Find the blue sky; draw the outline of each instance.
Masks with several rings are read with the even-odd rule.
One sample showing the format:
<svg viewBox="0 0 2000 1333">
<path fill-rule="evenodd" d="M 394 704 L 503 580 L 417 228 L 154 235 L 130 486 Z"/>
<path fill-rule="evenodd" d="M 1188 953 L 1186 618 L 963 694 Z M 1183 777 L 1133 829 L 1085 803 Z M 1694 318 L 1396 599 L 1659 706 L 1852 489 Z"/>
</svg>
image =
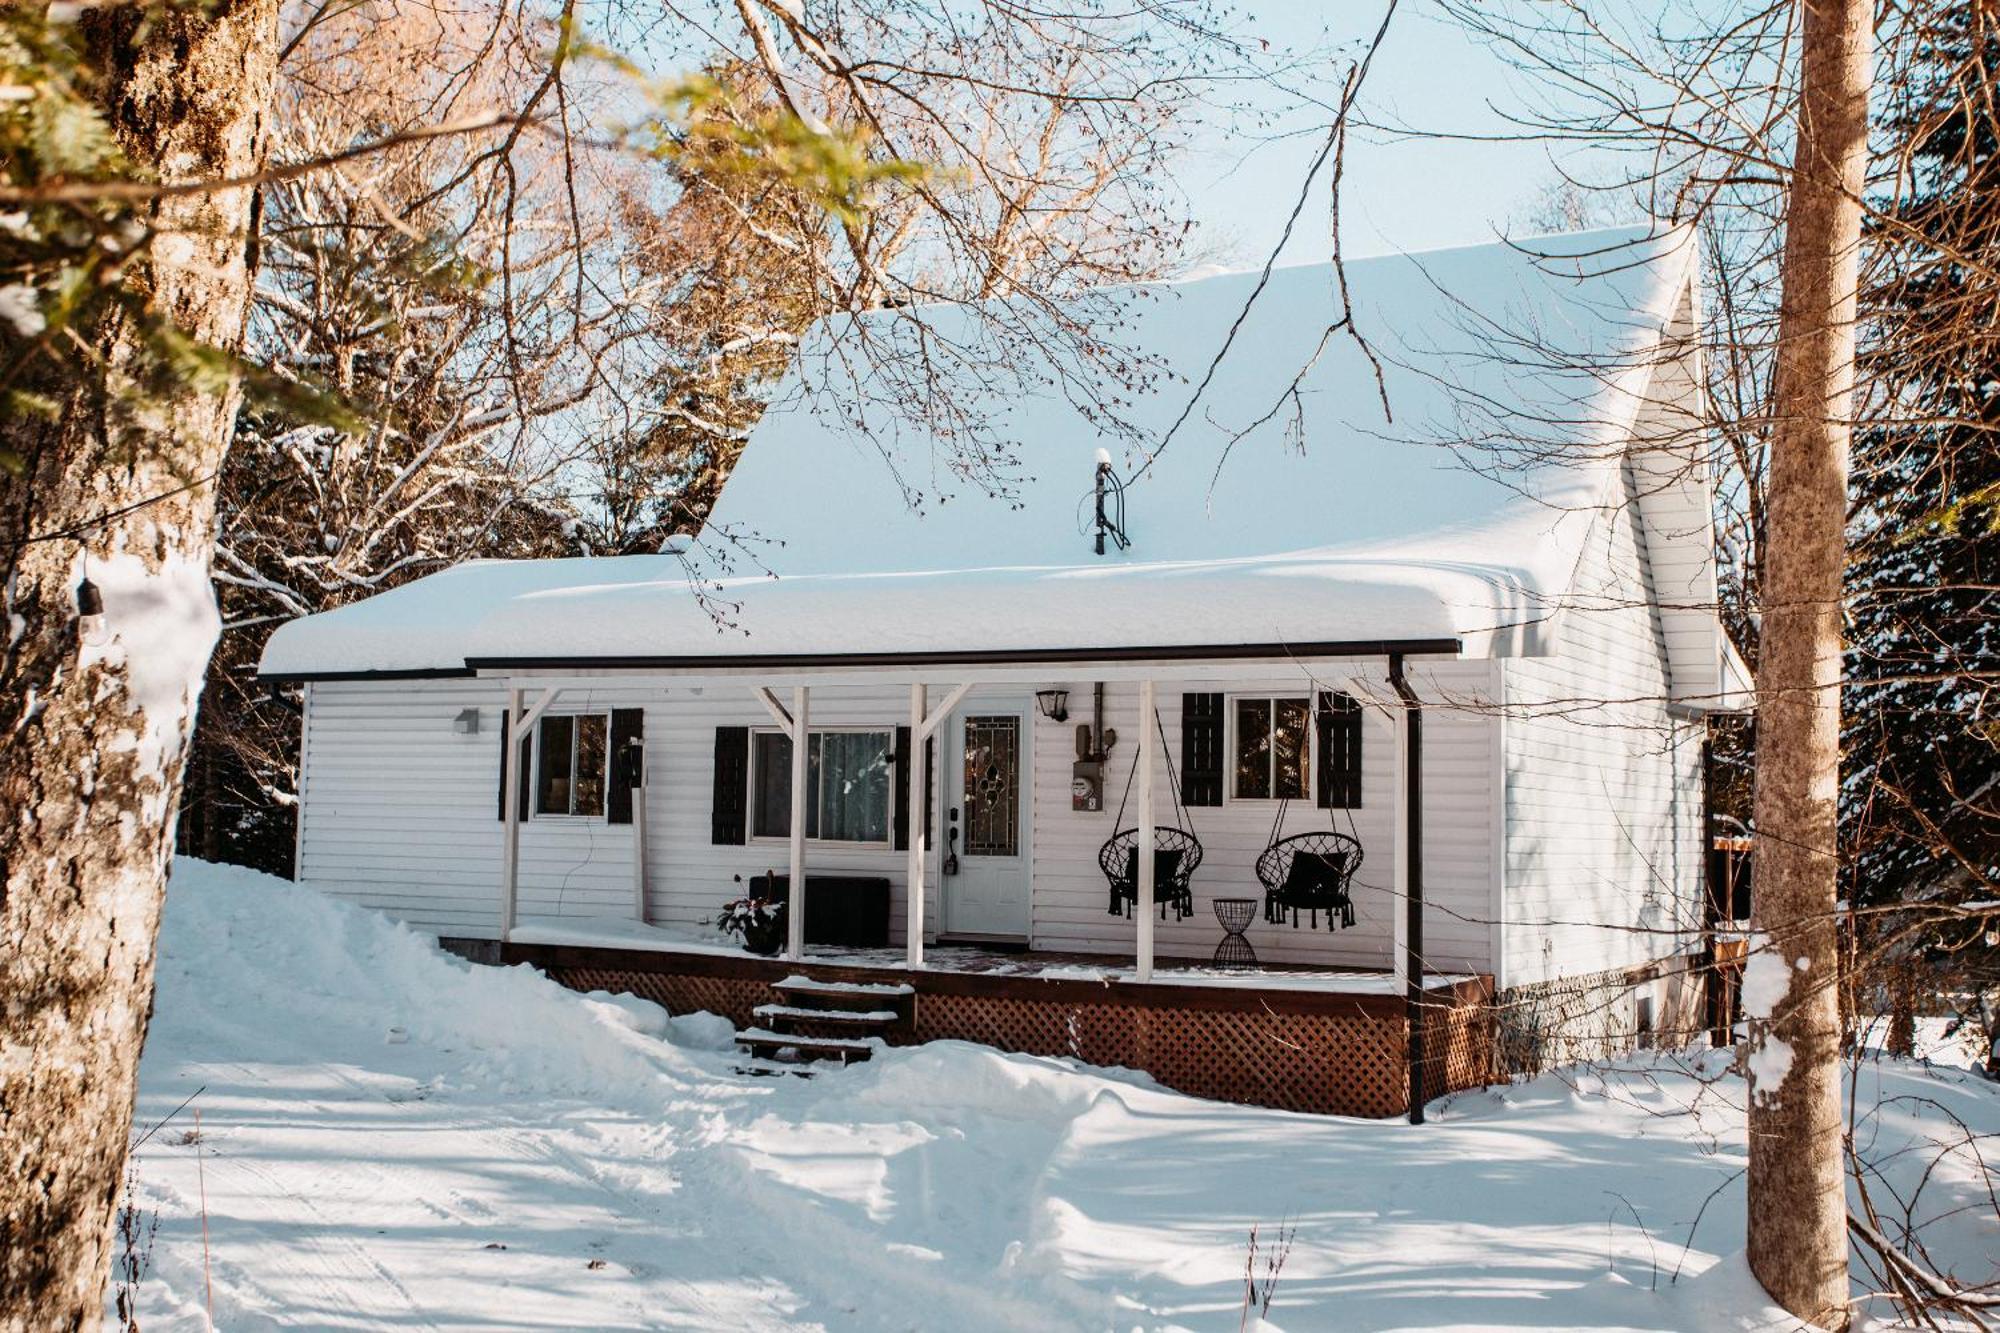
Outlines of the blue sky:
<svg viewBox="0 0 2000 1333">
<path fill-rule="evenodd" d="M 1350 256 L 1487 241 L 1532 204 L 1534 195 L 1557 178 L 1544 144 L 1444 141 L 1374 135 L 1350 139 L 1343 193 L 1345 246 Z M 1488 106 L 1513 102 L 1509 68 L 1496 54 L 1477 45 L 1425 4 L 1405 2 L 1395 18 L 1362 93 L 1368 119 L 1456 133 L 1505 132 L 1506 125 Z M 1187 165 L 1183 182 L 1210 246 L 1227 245 L 1226 261 L 1233 267 L 1260 263 L 1276 240 L 1322 137 L 1327 114 L 1316 108 L 1290 117 L 1282 127 L 1309 132 L 1259 146 L 1226 139 L 1220 128 Z M 1322 32 L 1337 40 L 1360 39 L 1381 21 L 1379 3 L 1327 5 L 1275 1 L 1252 10 L 1249 30 L 1276 43 L 1303 48 L 1319 44 Z M 1327 192 L 1320 182 L 1283 257 L 1289 262 L 1308 262 L 1326 255 Z"/>
</svg>

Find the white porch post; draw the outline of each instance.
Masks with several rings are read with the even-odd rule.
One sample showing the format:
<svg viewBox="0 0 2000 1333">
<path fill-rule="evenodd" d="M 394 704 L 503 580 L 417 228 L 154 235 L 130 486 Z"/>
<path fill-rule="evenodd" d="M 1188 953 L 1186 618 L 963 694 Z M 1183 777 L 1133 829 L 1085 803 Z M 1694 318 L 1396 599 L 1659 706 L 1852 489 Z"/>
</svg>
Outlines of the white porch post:
<svg viewBox="0 0 2000 1333">
<path fill-rule="evenodd" d="M 1154 965 L 1155 833 L 1154 781 L 1156 730 L 1155 681 L 1148 677 L 1140 681 L 1140 711 L 1138 747 L 1136 761 L 1140 769 L 1136 847 L 1137 979 L 1142 982 L 1151 980 Z"/>
<path fill-rule="evenodd" d="M 968 680 L 952 688 L 936 708 L 927 710 L 926 686 L 920 682 L 912 682 L 910 708 L 910 771 L 906 776 L 909 836 L 906 929 L 907 964 L 914 968 L 922 965 L 924 956 L 925 876 L 928 847 L 925 827 L 929 801 L 923 750 L 972 687 Z"/>
<path fill-rule="evenodd" d="M 927 795 L 924 756 L 926 744 L 926 687 L 920 681 L 910 686 L 908 772 L 903 775 L 907 791 L 908 855 L 906 885 L 906 957 L 908 966 L 914 969 L 922 966 L 924 960 L 926 824 Z"/>
<path fill-rule="evenodd" d="M 523 712 L 523 690 L 510 684 L 507 693 L 508 724 L 506 753 L 503 759 L 503 785 L 505 793 L 503 873 L 500 937 L 502 943 L 507 942 L 517 917 L 519 853 L 519 811 L 521 787 L 527 777 L 519 771 L 521 742 L 562 694 L 562 685 L 550 685 L 533 704 Z"/>
<path fill-rule="evenodd" d="M 794 688 L 792 710 L 792 750 L 789 873 L 787 905 L 787 957 L 797 959 L 803 955 L 804 933 L 803 881 L 805 876 L 805 840 L 809 733 L 808 726 L 809 688 L 801 685 Z"/>
<path fill-rule="evenodd" d="M 506 693 L 504 732 L 506 748 L 503 760 L 503 870 L 501 890 L 500 941 L 506 943 L 514 926 L 519 856 L 519 799 L 522 777 L 520 766 L 522 699 L 522 690 L 510 686 Z"/>
</svg>

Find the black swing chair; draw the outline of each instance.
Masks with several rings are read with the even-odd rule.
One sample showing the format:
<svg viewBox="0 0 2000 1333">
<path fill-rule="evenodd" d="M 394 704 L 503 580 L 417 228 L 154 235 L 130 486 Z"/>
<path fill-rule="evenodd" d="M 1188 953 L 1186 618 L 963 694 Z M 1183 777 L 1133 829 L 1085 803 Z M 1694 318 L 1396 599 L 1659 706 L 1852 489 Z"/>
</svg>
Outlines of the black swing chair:
<svg viewBox="0 0 2000 1333">
<path fill-rule="evenodd" d="M 1330 829 L 1278 838 L 1289 801 L 1281 802 L 1266 850 L 1257 858 L 1256 873 L 1265 890 L 1264 918 L 1267 923 L 1282 923 L 1289 911 L 1291 926 L 1297 928 L 1301 911 L 1308 913 L 1312 928 L 1318 928 L 1320 912 L 1326 912 L 1328 930 L 1355 926 L 1357 920 L 1350 893 L 1353 877 L 1363 859 L 1361 845 L 1356 838 Z"/>
<path fill-rule="evenodd" d="M 1185 825 L 1188 821 L 1179 796 L 1179 784 L 1165 740 L 1164 728 L 1155 714 L 1155 721 L 1161 733 L 1162 753 L 1166 759 L 1177 824 L 1154 826 L 1154 896 L 1164 921 L 1167 907 L 1172 905 L 1178 919 L 1185 920 L 1194 913 L 1191 877 L 1203 858 L 1202 843 Z M 1097 861 L 1110 886 L 1108 914 L 1131 916 L 1136 909 L 1138 893 L 1138 829 L 1129 827 L 1113 834 L 1101 847 Z M 1121 823 L 1139 762 L 1136 754 L 1113 826 Z"/>
</svg>

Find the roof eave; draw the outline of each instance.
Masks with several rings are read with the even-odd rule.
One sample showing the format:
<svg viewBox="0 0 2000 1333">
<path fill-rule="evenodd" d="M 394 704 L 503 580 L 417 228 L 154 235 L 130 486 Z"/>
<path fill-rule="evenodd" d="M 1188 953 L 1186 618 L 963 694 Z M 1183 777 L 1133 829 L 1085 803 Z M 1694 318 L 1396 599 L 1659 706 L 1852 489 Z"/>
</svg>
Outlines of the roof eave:
<svg viewBox="0 0 2000 1333">
<path fill-rule="evenodd" d="M 1146 662 L 1230 662 L 1254 659 L 1291 660 L 1403 656 L 1462 657 L 1464 644 L 1458 638 L 1413 638 L 1272 643 L 1071 647 L 1031 649 L 955 650 L 847 653 L 467 657 L 461 666 L 383 670 L 259 671 L 259 679 L 282 684 L 316 681 L 450 678 L 509 672 L 586 671 L 732 672 L 769 670 L 1024 666 Z"/>
</svg>

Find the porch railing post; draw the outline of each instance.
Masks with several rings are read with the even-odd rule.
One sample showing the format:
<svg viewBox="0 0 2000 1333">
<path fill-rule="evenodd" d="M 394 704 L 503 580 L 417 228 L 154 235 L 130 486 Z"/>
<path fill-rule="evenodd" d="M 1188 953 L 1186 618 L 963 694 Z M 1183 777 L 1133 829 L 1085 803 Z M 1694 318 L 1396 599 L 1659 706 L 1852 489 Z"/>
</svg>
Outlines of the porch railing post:
<svg viewBox="0 0 2000 1333">
<path fill-rule="evenodd" d="M 789 845 L 789 875 L 787 901 L 787 956 L 795 960 L 803 956 L 804 936 L 804 910 L 805 846 L 809 732 L 809 688 L 802 685 L 794 687 L 792 714 L 792 755 Z"/>
<path fill-rule="evenodd" d="M 1138 823 L 1136 842 L 1137 979 L 1142 982 L 1151 980 L 1154 964 L 1155 836 L 1154 775 L 1157 730 L 1154 680 L 1147 678 L 1140 681 L 1140 710 L 1137 761 L 1139 768 Z"/>
<path fill-rule="evenodd" d="M 928 797 L 924 756 L 927 742 L 926 723 L 926 687 L 918 681 L 910 686 L 908 771 L 902 776 L 907 789 L 908 854 L 906 884 L 906 943 L 907 963 L 912 968 L 920 967 L 924 960 L 926 824 Z"/>
</svg>

